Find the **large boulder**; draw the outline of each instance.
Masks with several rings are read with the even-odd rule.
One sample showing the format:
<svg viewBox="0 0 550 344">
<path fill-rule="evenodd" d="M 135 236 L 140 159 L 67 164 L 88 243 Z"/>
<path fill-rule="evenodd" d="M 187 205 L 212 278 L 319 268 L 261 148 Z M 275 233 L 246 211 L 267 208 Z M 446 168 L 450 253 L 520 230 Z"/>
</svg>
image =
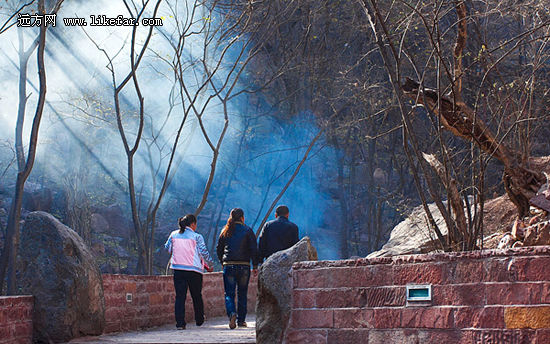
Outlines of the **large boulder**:
<svg viewBox="0 0 550 344">
<path fill-rule="evenodd" d="M 435 234 L 430 230 L 426 221 L 426 216 L 423 208 L 421 205 L 414 208 L 409 216 L 392 229 L 389 240 L 380 250 L 371 253 L 366 257 L 370 258 L 409 254 L 425 253 L 435 250 L 438 246 L 438 242 Z M 443 218 L 434 202 L 428 205 L 436 223 L 445 237 L 448 231 Z"/>
<path fill-rule="evenodd" d="M 65 342 L 73 338 L 88 335 L 98 335 L 102 333 L 105 325 L 105 308 L 101 273 L 94 260 L 93 254 L 76 232 L 64 225 L 51 215 L 44 212 L 32 212 L 27 217 L 22 231 L 20 249 L 19 286 L 24 294 L 34 295 L 35 303 L 33 317 L 34 342 Z"/>
<path fill-rule="evenodd" d="M 291 294 L 292 290 L 291 279 L 291 269 L 294 262 L 317 260 L 317 252 L 311 243 L 309 237 L 305 237 L 292 247 L 286 250 L 278 252 L 270 256 L 260 267 L 258 279 L 258 290 L 256 310 L 256 340 L 258 344 L 267 343 L 281 343 L 286 329 L 288 325 L 291 306 Z"/>
</svg>

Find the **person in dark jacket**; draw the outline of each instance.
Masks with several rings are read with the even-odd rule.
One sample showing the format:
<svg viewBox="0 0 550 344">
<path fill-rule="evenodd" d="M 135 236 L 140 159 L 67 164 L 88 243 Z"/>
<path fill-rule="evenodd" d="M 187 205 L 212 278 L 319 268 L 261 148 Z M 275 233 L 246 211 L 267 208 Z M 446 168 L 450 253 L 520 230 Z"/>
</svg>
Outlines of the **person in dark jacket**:
<svg viewBox="0 0 550 344">
<path fill-rule="evenodd" d="M 250 263 L 252 260 L 253 270 L 257 274 L 258 257 L 258 253 L 255 235 L 251 228 L 244 224 L 244 213 L 242 209 L 238 208 L 233 208 L 226 225 L 223 229 L 220 235 L 217 246 L 217 252 L 218 258 L 223 267 L 223 274 L 225 294 L 225 302 L 227 314 L 229 318 L 229 328 L 233 330 L 236 326 L 236 320 L 239 327 L 246 327 L 247 301 L 247 293 L 250 276 Z M 237 309 L 235 306 L 235 287 L 237 290 L 237 299 L 238 297 Z"/>
<path fill-rule="evenodd" d="M 288 207 L 284 205 L 280 205 L 276 209 L 275 215 L 276 219 L 265 224 L 259 236 L 259 248 L 260 262 L 262 262 L 274 253 L 291 247 L 299 241 L 298 226 L 288 220 L 289 215 L 289 211 Z"/>
</svg>

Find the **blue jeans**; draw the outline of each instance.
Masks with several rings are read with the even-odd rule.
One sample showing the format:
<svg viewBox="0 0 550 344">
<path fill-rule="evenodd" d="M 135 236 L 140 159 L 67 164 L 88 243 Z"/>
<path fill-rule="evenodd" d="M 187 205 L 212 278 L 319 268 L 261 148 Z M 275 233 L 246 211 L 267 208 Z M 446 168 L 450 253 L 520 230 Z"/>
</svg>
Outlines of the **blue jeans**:
<svg viewBox="0 0 550 344">
<path fill-rule="evenodd" d="M 239 324 L 245 322 L 247 311 L 247 293 L 250 276 L 250 266 L 246 265 L 225 265 L 223 269 L 223 274 L 225 294 L 225 304 L 228 317 L 235 313 L 237 314 L 237 320 Z M 237 296 L 238 300 L 237 307 L 237 312 L 235 305 L 235 289 L 237 289 Z"/>
</svg>

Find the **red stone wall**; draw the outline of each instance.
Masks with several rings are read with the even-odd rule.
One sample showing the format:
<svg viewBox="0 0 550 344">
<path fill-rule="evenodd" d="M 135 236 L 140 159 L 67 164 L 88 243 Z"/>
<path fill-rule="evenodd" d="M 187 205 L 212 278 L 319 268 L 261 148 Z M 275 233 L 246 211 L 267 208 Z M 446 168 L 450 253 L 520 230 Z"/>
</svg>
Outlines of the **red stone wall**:
<svg viewBox="0 0 550 344">
<path fill-rule="evenodd" d="M 0 296 L 0 344 L 28 343 L 32 343 L 33 326 L 32 317 L 32 313 L 34 304 L 34 300 L 32 296 Z"/>
<path fill-rule="evenodd" d="M 103 279 L 105 303 L 105 314 L 106 322 L 105 333 L 133 330 L 167 324 L 175 324 L 174 307 L 175 293 L 172 276 L 145 276 L 104 274 Z M 225 316 L 223 277 L 221 272 L 203 274 L 203 301 L 207 318 Z M 257 279 L 251 276 L 248 294 L 248 312 L 253 313 L 255 308 L 257 291 Z M 188 291 L 186 303 L 186 323 L 194 323 L 194 318 L 191 298 Z M 126 293 L 132 293 L 132 302 L 126 302 Z"/>
<path fill-rule="evenodd" d="M 307 262 L 297 263 L 293 266 L 293 306 L 289 328 L 286 338 L 289 343 L 444 343 L 527 343 L 550 344 L 550 246 L 504 250 L 495 250 L 460 253 L 402 256 L 398 257 L 336 261 Z M 406 284 L 432 284 L 432 301 L 424 304 L 406 304 Z"/>
</svg>

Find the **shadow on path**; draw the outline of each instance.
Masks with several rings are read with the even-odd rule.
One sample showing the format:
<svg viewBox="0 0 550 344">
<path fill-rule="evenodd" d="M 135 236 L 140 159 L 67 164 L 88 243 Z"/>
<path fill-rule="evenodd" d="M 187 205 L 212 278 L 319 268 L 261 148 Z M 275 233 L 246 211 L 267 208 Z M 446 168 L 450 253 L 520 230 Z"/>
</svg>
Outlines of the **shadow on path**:
<svg viewBox="0 0 550 344">
<path fill-rule="evenodd" d="M 202 326 L 198 327 L 192 322 L 188 323 L 186 330 L 176 330 L 175 325 L 167 325 L 140 331 L 127 332 L 121 333 L 104 335 L 97 337 L 86 337 L 74 339 L 68 343 L 73 344 L 119 343 L 153 344 L 160 343 L 196 344 L 195 343 L 205 344 L 236 343 L 255 343 L 255 315 L 250 313 L 247 318 L 248 327 L 230 330 L 228 326 L 228 319 L 225 317 L 220 318 L 208 319 Z"/>
</svg>

